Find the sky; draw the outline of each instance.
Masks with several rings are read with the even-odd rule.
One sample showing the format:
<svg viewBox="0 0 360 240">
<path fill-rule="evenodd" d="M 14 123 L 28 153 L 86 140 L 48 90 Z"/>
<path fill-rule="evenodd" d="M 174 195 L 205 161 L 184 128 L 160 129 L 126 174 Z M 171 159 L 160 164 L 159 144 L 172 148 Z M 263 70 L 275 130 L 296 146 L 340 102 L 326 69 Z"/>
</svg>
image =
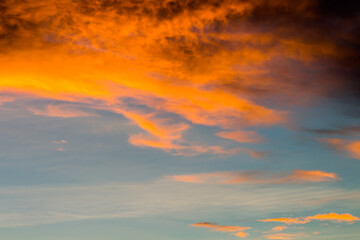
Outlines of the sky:
<svg viewBox="0 0 360 240">
<path fill-rule="evenodd" d="M 358 240 L 360 232 L 360 3 L 347 0 L 122 0 L 1 0 L 0 5 L 0 239 L 5 240 L 206 240 L 267 239 Z"/>
</svg>

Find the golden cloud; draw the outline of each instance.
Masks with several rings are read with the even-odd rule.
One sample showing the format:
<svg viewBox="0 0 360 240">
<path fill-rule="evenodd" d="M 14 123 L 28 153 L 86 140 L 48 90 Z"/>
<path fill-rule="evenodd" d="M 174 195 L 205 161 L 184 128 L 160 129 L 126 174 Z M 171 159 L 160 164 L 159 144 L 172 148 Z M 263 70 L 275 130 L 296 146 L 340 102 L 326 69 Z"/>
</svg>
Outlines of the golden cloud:
<svg viewBox="0 0 360 240">
<path fill-rule="evenodd" d="M 327 214 L 318 214 L 314 216 L 303 217 L 299 218 L 275 218 L 271 219 L 259 220 L 257 221 L 268 222 L 282 222 L 286 224 L 305 224 L 310 222 L 314 220 L 324 221 L 339 222 L 339 223 L 343 222 L 347 222 L 352 223 L 350 222 L 360 221 L 360 218 L 354 216 L 349 213 L 340 214 L 334 213 L 331 213 Z"/>
</svg>

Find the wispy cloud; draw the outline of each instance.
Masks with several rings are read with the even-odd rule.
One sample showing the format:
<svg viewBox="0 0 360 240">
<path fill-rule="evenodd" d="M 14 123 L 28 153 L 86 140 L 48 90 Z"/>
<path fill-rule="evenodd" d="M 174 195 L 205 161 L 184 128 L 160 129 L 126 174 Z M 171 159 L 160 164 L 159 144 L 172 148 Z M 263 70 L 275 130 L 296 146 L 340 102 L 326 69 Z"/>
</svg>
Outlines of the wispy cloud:
<svg viewBox="0 0 360 240">
<path fill-rule="evenodd" d="M 263 236 L 267 239 L 276 240 L 289 240 L 294 239 L 302 235 L 301 233 L 295 234 L 282 233 L 279 233 L 275 234 L 267 234 Z"/>
<path fill-rule="evenodd" d="M 252 228 L 250 227 L 244 227 L 234 226 L 220 225 L 212 223 L 206 222 L 201 222 L 199 223 L 193 224 L 190 226 L 200 227 L 209 228 L 215 231 L 224 232 L 235 232 L 247 230 Z"/>
<path fill-rule="evenodd" d="M 336 173 L 331 173 L 318 170 L 298 170 L 298 169 L 291 172 L 286 172 L 271 174 L 266 171 L 237 171 L 223 172 L 201 173 L 189 175 L 176 175 L 166 177 L 177 182 L 181 182 L 203 184 L 270 184 L 297 184 L 309 182 L 328 182 L 342 180 Z"/>
<path fill-rule="evenodd" d="M 223 232 L 234 232 L 233 235 L 240 237 L 245 237 L 249 235 L 248 233 L 244 232 L 244 230 L 248 230 L 252 228 L 250 227 L 244 227 L 234 226 L 220 225 L 212 223 L 206 222 L 201 222 L 199 223 L 193 224 L 190 226 L 199 227 L 208 228 L 214 231 Z"/>
<path fill-rule="evenodd" d="M 201 145 L 191 144 L 191 142 L 187 142 L 183 137 L 183 132 L 191 127 L 187 124 L 182 123 L 178 124 L 171 124 L 171 119 L 165 119 L 157 118 L 152 114 L 146 114 L 138 112 L 133 112 L 121 110 L 115 110 L 135 122 L 140 128 L 146 132 L 146 134 L 138 133 L 140 134 L 131 134 L 128 141 L 135 146 L 157 148 L 175 155 L 187 155 L 189 156 L 206 153 L 224 155 L 233 155 L 242 151 L 251 154 L 256 152 L 249 150 L 244 150 L 240 148 L 227 149 L 222 146 L 212 145 Z"/>
<path fill-rule="evenodd" d="M 55 105 L 47 104 L 45 108 L 41 109 L 42 108 L 29 108 L 28 110 L 32 112 L 35 115 L 39 115 L 53 117 L 68 118 L 93 116 L 97 114 L 89 113 L 75 109 L 69 105 Z"/>
<path fill-rule="evenodd" d="M 322 138 L 317 140 L 324 143 L 328 145 L 336 150 L 342 151 L 347 153 L 349 157 L 356 159 L 360 159 L 360 141 L 355 140 L 355 141 L 348 140 L 344 140 L 337 138 Z"/>
<path fill-rule="evenodd" d="M 345 222 L 352 223 L 350 222 L 360 221 L 360 218 L 359 218 L 348 213 L 340 214 L 334 213 L 331 213 L 327 214 L 318 214 L 314 216 L 303 217 L 297 218 L 275 218 L 271 219 L 259 220 L 257 221 L 268 222 L 282 222 L 286 224 L 305 224 L 310 222 L 314 220 L 323 221 L 340 222 L 338 223 Z"/>
<path fill-rule="evenodd" d="M 341 200 L 342 204 L 347 203 L 351 204 L 351 201 L 359 201 L 360 195 L 358 191 L 343 190 L 338 188 L 310 187 L 285 188 L 277 187 L 259 188 L 240 186 L 226 188 L 216 185 L 186 185 L 162 181 L 163 182 L 129 184 L 78 185 L 74 186 L 9 187 L 0 189 L 0 205 L 4 207 L 7 211 L 0 211 L 0 226 L 5 227 L 11 227 L 91 219 L 121 218 L 151 216 L 175 213 L 194 217 L 195 213 L 204 217 L 214 217 L 223 212 L 224 207 L 231 208 L 233 212 L 241 212 L 243 217 L 253 219 L 258 216 L 275 212 L 286 211 L 298 212 L 312 210 L 322 206 L 320 199 L 335 200 L 342 196 L 353 196 L 348 200 Z M 317 205 L 308 203 L 319 201 Z M 289 218 L 284 220 L 280 222 L 288 222 Z M 339 217 L 350 217 L 345 215 Z"/>
<path fill-rule="evenodd" d="M 277 226 L 273 228 L 272 229 L 273 232 L 278 232 L 282 231 L 286 229 L 288 229 L 288 227 L 286 226 Z"/>
<path fill-rule="evenodd" d="M 0 96 L 0 107 L 3 103 L 10 102 L 11 102 L 15 100 L 16 98 L 15 96 L 7 95 L 2 95 L 4 96 Z"/>
</svg>

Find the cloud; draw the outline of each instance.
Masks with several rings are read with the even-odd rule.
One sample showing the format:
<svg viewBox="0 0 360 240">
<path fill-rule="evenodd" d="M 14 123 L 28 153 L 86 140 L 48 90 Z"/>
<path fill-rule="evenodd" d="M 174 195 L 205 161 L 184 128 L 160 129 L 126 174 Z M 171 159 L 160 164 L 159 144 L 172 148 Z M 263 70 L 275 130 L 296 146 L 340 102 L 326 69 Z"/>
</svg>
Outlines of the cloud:
<svg viewBox="0 0 360 240">
<path fill-rule="evenodd" d="M 360 141 L 352 141 L 352 142 L 347 145 L 346 144 L 345 150 L 347 150 L 351 157 L 356 159 L 360 159 Z"/>
<path fill-rule="evenodd" d="M 12 96 L 11 96 L 3 95 L 5 96 L 0 96 L 0 106 L 4 104 L 2 103 L 10 102 L 14 101 L 16 98 Z"/>
<path fill-rule="evenodd" d="M 326 199 L 330 201 L 340 201 L 350 207 L 352 206 L 356 209 L 360 196 L 359 191 L 328 187 L 318 187 L 310 186 L 306 187 L 288 188 L 270 186 L 266 188 L 258 187 L 239 186 L 226 188 L 216 185 L 186 185 L 164 181 L 143 183 L 118 183 L 90 185 L 83 185 L 7 187 L 0 187 L 0 205 L 5 207 L 7 211 L 0 211 L 0 226 L 5 227 L 14 227 L 83 220 L 84 219 L 104 219 L 159 216 L 166 214 L 191 217 L 195 215 L 209 218 L 213 218 L 223 215 L 225 208 L 230 209 L 234 216 L 239 216 L 235 213 L 241 212 L 244 219 L 253 219 L 265 214 L 270 214 L 274 212 L 289 211 L 296 213 L 306 211 L 315 210 L 325 204 L 319 200 Z M 342 196 L 351 196 L 351 199 L 343 200 L 337 200 Z M 312 202 L 319 202 L 316 204 L 308 204 Z"/>
<path fill-rule="evenodd" d="M 94 116 L 95 114 L 88 113 L 80 110 L 75 109 L 70 106 L 64 105 L 52 105 L 48 104 L 44 109 L 32 108 L 27 109 L 32 112 L 35 115 L 39 115 L 53 117 L 67 118 L 82 117 Z"/>
<path fill-rule="evenodd" d="M 286 240 L 290 240 L 295 238 L 301 235 L 302 234 L 291 234 L 280 233 L 276 234 L 268 234 L 263 236 L 267 239 L 273 239 Z"/>
<path fill-rule="evenodd" d="M 288 229 L 288 227 L 286 226 L 277 226 L 273 228 L 272 229 L 273 232 L 278 232 L 282 231 L 286 229 Z"/>
<path fill-rule="evenodd" d="M 298 218 L 289 218 L 285 217 L 283 218 L 277 218 L 269 219 L 259 220 L 257 221 L 266 222 L 279 222 L 287 224 L 304 224 L 310 222 L 306 219 Z"/>
<path fill-rule="evenodd" d="M 342 179 L 335 173 L 332 173 L 326 172 L 319 170 L 294 170 L 292 174 L 288 176 L 282 178 L 278 180 L 278 182 L 289 183 L 293 182 L 294 183 L 315 182 L 316 182 L 337 181 Z"/>
<path fill-rule="evenodd" d="M 357 95 L 358 32 L 359 22 L 353 11 L 357 6 L 349 8 L 349 4 L 342 4 L 341 11 L 352 14 L 339 14 L 335 11 L 328 11 L 323 0 L 305 1 L 301 4 L 284 1 L 236 1 L 231 0 L 199 1 L 161 1 L 149 0 L 118 2 L 101 0 L 93 1 L 50 0 L 26 1 L 5 0 L 1 2 L 0 37 L 0 90 L 18 94 L 30 94 L 35 98 L 44 98 L 73 101 L 78 103 L 91 102 L 94 109 L 105 108 L 112 112 L 121 102 L 123 109 L 135 108 L 134 113 L 146 107 L 156 114 L 168 114 L 191 125 L 213 126 L 219 128 L 218 136 L 240 142 L 256 142 L 261 141 L 256 132 L 244 130 L 248 127 L 264 127 L 289 124 L 289 113 L 281 106 L 328 95 L 339 101 Z M 162 149 L 176 148 L 180 145 L 159 138 L 133 137 L 132 142 L 138 146 L 158 146 Z M 85 116 L 87 112 L 69 111 L 52 106 L 44 110 L 35 110 L 35 114 L 63 117 Z M 143 129 L 145 123 L 137 120 L 131 119 Z M 338 29 L 335 37 L 332 29 Z M 154 132 L 147 126 L 146 131 Z"/>
<path fill-rule="evenodd" d="M 347 153 L 349 157 L 356 159 L 360 159 L 360 141 L 354 140 L 356 141 L 344 140 L 336 138 L 322 138 L 317 140 L 324 143 L 337 150 L 342 151 Z"/>
<path fill-rule="evenodd" d="M 352 223 L 350 222 L 360 221 L 360 218 L 354 216 L 348 213 L 342 214 L 332 213 L 328 213 L 330 214 L 318 214 L 314 216 L 303 217 L 299 218 L 277 218 L 271 219 L 259 220 L 257 221 L 268 222 L 282 222 L 286 224 L 305 224 L 310 222 L 314 220 L 325 221 L 337 222 L 341 223 L 343 222 L 347 222 Z"/>
<path fill-rule="evenodd" d="M 121 110 L 116 110 L 117 112 L 122 114 L 129 119 L 136 123 L 136 125 L 146 132 L 146 134 L 138 133 L 140 134 L 131 134 L 128 141 L 135 146 L 157 148 L 175 155 L 186 155 L 191 156 L 204 153 L 226 155 L 233 155 L 243 151 L 252 154 L 254 151 L 239 148 L 227 149 L 221 146 L 211 145 L 200 145 L 192 144 L 183 139 L 182 136 L 183 132 L 189 128 L 189 125 L 183 123 L 177 124 L 171 124 L 171 119 L 163 119 L 157 118 L 152 114 L 139 113 Z"/>
<path fill-rule="evenodd" d="M 191 226 L 199 227 L 208 228 L 212 229 L 213 231 L 224 232 L 236 232 L 232 234 L 234 235 L 243 238 L 249 235 L 249 234 L 242 231 L 251 229 L 251 227 L 242 227 L 236 226 L 218 225 L 213 223 L 205 222 L 199 222 L 201 223 L 192 224 Z"/>
<path fill-rule="evenodd" d="M 67 140 L 61 139 L 63 140 L 54 140 L 53 143 L 56 144 L 63 144 L 67 143 Z"/>
<path fill-rule="evenodd" d="M 242 232 L 235 232 L 237 233 L 233 233 L 233 235 L 239 237 L 243 238 L 248 236 L 249 234 L 250 233 Z"/>
<path fill-rule="evenodd" d="M 56 151 L 59 152 L 64 152 L 65 151 L 64 148 L 57 148 Z"/>
<path fill-rule="evenodd" d="M 330 214 L 320 214 L 313 216 L 307 217 L 308 220 L 314 220 L 325 221 L 340 222 L 349 222 L 360 221 L 360 218 L 354 216 L 348 213 L 342 214 L 332 213 L 328 213 Z"/>
<path fill-rule="evenodd" d="M 248 227 L 244 227 L 234 226 L 218 225 L 213 223 L 205 222 L 201 222 L 199 223 L 193 224 L 190 226 L 200 227 L 209 228 L 215 231 L 224 232 L 235 232 L 247 230 L 252 228 Z"/>
<path fill-rule="evenodd" d="M 180 175 L 168 176 L 167 178 L 177 182 L 181 182 L 203 184 L 299 184 L 309 182 L 322 182 L 337 181 L 342 179 L 336 174 L 317 170 L 294 170 L 291 172 L 285 172 L 271 175 L 265 171 L 253 171 L 243 172 L 237 171 L 223 172 L 201 173 L 189 175 Z"/>
</svg>

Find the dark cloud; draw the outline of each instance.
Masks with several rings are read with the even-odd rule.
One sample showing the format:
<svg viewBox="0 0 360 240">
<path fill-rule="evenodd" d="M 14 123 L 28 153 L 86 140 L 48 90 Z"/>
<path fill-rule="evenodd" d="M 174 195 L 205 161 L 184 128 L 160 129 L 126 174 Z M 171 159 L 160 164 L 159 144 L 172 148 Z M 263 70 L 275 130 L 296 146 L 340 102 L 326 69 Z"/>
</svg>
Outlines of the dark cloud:
<svg viewBox="0 0 360 240">
<path fill-rule="evenodd" d="M 348 127 L 330 128 L 309 129 L 306 129 L 306 131 L 318 134 L 329 135 L 355 135 L 360 134 L 360 126 L 348 126 Z"/>
</svg>

